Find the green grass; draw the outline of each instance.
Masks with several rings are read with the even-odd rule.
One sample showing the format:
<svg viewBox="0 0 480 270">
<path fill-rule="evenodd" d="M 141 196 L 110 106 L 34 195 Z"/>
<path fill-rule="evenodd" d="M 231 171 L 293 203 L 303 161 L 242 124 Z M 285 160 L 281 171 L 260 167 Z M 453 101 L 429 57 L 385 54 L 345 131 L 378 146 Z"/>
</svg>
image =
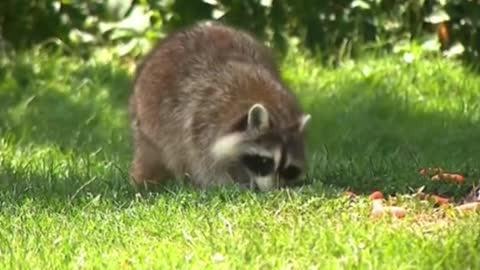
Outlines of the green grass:
<svg viewBox="0 0 480 270">
<path fill-rule="evenodd" d="M 299 94 L 304 105 L 313 115 L 309 132 L 310 166 L 307 187 L 260 194 L 228 188 L 199 191 L 188 187 L 170 186 L 164 191 L 136 194 L 128 183 L 127 172 L 131 148 L 126 107 L 131 77 L 126 66 L 115 61 L 95 59 L 85 60 L 34 51 L 0 59 L 0 269 L 168 269 L 177 268 L 200 269 L 479 269 L 480 214 L 464 216 L 445 208 L 445 218 L 429 204 L 407 195 L 424 184 L 427 191 L 460 198 L 479 177 L 480 143 L 480 77 L 452 61 L 420 56 L 408 65 L 400 56 L 372 57 L 335 69 L 324 68 L 300 54 L 291 55 L 283 65 L 285 77 Z M 386 194 L 400 193 L 398 204 L 409 208 L 407 218 L 400 220 L 385 219 L 374 221 L 369 218 L 370 204 L 365 195 L 353 203 L 341 195 L 347 187 L 363 195 L 379 189 Z M 467 175 L 467 185 L 433 183 L 417 175 L 418 167 L 438 166 Z"/>
</svg>

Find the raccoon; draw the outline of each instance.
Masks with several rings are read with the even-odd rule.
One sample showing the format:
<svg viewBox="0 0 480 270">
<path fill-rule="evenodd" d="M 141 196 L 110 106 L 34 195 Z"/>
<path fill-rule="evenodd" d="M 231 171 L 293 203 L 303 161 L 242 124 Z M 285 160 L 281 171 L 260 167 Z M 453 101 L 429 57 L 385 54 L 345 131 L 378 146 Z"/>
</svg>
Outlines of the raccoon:
<svg viewBox="0 0 480 270">
<path fill-rule="evenodd" d="M 237 184 L 244 187 L 265 191 L 287 186 L 302 177 L 306 168 L 305 129 L 312 116 L 303 112 L 296 97 L 281 79 L 272 54 L 268 47 L 259 42 L 248 32 L 215 21 L 202 21 L 173 32 L 157 44 L 138 67 L 134 81 L 134 87 L 129 103 L 134 150 L 130 173 L 136 185 L 152 183 L 160 184 L 172 179 L 187 179 L 197 187 L 205 188 L 214 185 Z"/>
<path fill-rule="evenodd" d="M 465 197 L 461 202 L 462 203 L 480 202 L 480 180 L 476 183 L 478 184 L 473 185 L 472 189 L 471 190 Z"/>
</svg>

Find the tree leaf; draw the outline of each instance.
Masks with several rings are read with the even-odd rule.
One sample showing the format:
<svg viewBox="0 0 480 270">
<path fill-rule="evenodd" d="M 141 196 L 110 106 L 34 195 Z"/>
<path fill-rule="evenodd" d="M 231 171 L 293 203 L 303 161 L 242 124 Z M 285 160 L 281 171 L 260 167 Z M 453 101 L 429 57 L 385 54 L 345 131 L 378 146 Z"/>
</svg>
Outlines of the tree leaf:
<svg viewBox="0 0 480 270">
<path fill-rule="evenodd" d="M 132 11 L 129 16 L 124 19 L 120 21 L 115 23 L 101 22 L 99 26 L 101 33 L 107 32 L 113 29 L 119 29 L 130 30 L 139 33 L 144 32 L 150 25 L 150 12 L 146 12 L 142 7 L 136 6 Z"/>
<path fill-rule="evenodd" d="M 448 58 L 450 58 L 461 55 L 464 53 L 465 49 L 463 45 L 459 42 L 457 42 L 451 47 L 447 50 L 443 52 L 443 55 Z"/>
<path fill-rule="evenodd" d="M 272 5 L 273 0 L 261 0 L 260 3 L 261 6 L 267 7 L 271 7 Z"/>
<path fill-rule="evenodd" d="M 77 43 L 92 43 L 96 41 L 96 40 L 95 36 L 91 34 L 84 31 L 82 31 L 78 29 L 72 29 L 69 34 L 69 38 L 72 42 Z"/>
<path fill-rule="evenodd" d="M 429 23 L 436 24 L 450 20 L 450 16 L 443 10 L 438 10 L 436 11 L 435 11 L 424 19 L 424 21 Z"/>
<path fill-rule="evenodd" d="M 106 0 L 105 3 L 105 8 L 109 16 L 110 17 L 114 19 L 120 19 L 125 17 L 128 11 L 132 4 L 133 0 Z"/>
<path fill-rule="evenodd" d="M 359 0 L 353 0 L 351 4 L 351 8 L 357 8 L 357 7 L 361 9 L 367 10 L 371 8 L 370 4 L 365 1 Z"/>
</svg>

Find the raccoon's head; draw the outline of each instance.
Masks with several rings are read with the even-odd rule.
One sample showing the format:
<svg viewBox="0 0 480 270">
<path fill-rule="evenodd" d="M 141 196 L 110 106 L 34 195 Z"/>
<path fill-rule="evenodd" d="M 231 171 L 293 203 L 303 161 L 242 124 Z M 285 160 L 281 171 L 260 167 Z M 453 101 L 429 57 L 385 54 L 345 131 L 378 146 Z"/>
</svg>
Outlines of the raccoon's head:
<svg viewBox="0 0 480 270">
<path fill-rule="evenodd" d="M 304 173 L 306 166 L 304 135 L 304 130 L 311 117 L 307 114 L 299 115 L 295 121 L 288 126 L 280 128 L 274 124 L 267 109 L 262 105 L 257 103 L 250 107 L 248 111 L 235 124 L 234 128 L 228 134 L 221 137 L 215 142 L 211 150 L 216 161 L 226 161 L 232 169 L 230 173 L 235 180 L 241 182 L 248 182 L 252 184 L 262 191 L 266 191 L 280 187 L 287 186 L 296 182 Z"/>
</svg>

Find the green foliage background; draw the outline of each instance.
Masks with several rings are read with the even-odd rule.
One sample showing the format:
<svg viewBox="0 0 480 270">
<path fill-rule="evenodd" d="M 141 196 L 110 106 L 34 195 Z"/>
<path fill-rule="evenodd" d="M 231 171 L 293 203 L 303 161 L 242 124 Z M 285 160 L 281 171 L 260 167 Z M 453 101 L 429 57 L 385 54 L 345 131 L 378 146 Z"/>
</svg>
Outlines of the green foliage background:
<svg viewBox="0 0 480 270">
<path fill-rule="evenodd" d="M 273 0 L 89 0 L 45 0 L 41 1 L 21 0 L 2 0 L 0 4 L 0 40 L 3 47 L 27 48 L 40 43 L 50 44 L 57 43 L 65 44 L 69 48 L 82 52 L 88 52 L 91 47 L 103 45 L 115 45 L 121 55 L 143 53 L 151 42 L 166 32 L 202 19 L 217 19 L 243 28 L 255 33 L 267 42 L 273 43 L 280 52 L 287 50 L 292 37 L 297 37 L 300 45 L 324 55 L 324 59 L 331 62 L 347 57 L 356 57 L 369 44 L 376 49 L 394 50 L 396 46 L 406 41 L 417 40 L 429 41 L 438 40 L 437 30 L 440 23 L 447 31 L 449 39 L 444 38 L 433 49 L 439 51 L 445 51 L 455 46 L 457 53 L 468 59 L 476 61 L 480 58 L 480 2 L 476 0 L 302 0 L 293 1 Z"/>
</svg>

